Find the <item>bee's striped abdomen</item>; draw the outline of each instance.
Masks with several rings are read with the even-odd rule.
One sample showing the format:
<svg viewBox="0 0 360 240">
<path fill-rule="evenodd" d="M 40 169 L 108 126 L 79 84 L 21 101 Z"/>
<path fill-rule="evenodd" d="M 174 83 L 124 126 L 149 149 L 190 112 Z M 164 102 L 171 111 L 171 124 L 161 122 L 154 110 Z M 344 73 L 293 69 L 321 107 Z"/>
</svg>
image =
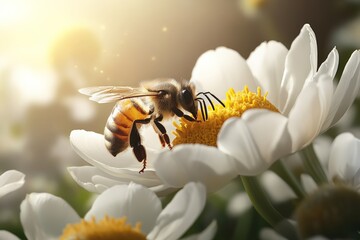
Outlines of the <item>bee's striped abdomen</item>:
<svg viewBox="0 0 360 240">
<path fill-rule="evenodd" d="M 105 140 L 105 144 L 110 153 L 114 156 L 123 151 L 128 147 L 129 143 L 129 136 L 133 122 L 138 119 L 145 119 L 149 113 L 148 108 L 144 104 L 141 99 L 125 99 L 117 103 L 113 109 L 111 114 L 108 119 L 106 125 L 104 132 Z"/>
</svg>

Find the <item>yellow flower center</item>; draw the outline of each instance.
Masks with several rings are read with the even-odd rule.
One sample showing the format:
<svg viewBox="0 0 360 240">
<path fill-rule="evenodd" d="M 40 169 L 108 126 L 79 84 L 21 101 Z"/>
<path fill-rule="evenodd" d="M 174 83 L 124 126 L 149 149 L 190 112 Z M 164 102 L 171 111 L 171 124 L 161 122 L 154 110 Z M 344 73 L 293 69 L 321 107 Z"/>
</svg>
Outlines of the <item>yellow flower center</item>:
<svg viewBox="0 0 360 240">
<path fill-rule="evenodd" d="M 117 240 L 121 239 L 132 240 L 146 240 L 146 237 L 140 232 L 141 224 L 137 223 L 135 227 L 133 227 L 126 223 L 126 217 L 118 219 L 113 218 L 106 216 L 101 220 L 97 222 L 94 217 L 89 221 L 83 220 L 79 223 L 73 224 L 68 224 L 63 231 L 63 233 L 59 240 Z"/>
<path fill-rule="evenodd" d="M 199 122 L 191 122 L 183 118 L 181 118 L 179 123 L 173 123 L 176 128 L 174 132 L 175 138 L 172 145 L 191 143 L 197 143 L 212 146 L 216 146 L 217 135 L 221 127 L 226 120 L 232 117 L 239 117 L 247 110 L 257 108 L 267 109 L 276 112 L 280 111 L 266 99 L 267 93 L 262 96 L 260 87 L 257 88 L 257 93 L 251 92 L 246 85 L 242 91 L 235 92 L 231 87 L 226 94 L 226 100 L 224 101 L 225 107 L 219 104 L 215 104 L 215 111 L 209 105 L 208 110 L 208 120 Z M 199 111 L 199 116 L 201 116 Z"/>
</svg>

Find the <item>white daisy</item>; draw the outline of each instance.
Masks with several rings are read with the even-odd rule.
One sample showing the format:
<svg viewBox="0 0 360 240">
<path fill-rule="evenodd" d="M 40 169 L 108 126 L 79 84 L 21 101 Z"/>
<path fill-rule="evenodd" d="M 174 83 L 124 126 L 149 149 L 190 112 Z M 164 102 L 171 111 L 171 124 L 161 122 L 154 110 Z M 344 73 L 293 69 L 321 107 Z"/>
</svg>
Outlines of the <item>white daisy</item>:
<svg viewBox="0 0 360 240">
<path fill-rule="evenodd" d="M 204 186 L 200 183 L 190 183 L 177 193 L 169 204 L 162 210 L 160 199 L 151 191 L 140 185 L 131 182 L 129 185 L 121 185 L 115 186 L 103 192 L 94 202 L 92 206 L 83 219 L 62 199 L 47 193 L 32 193 L 28 195 L 21 205 L 21 212 L 20 216 L 26 237 L 30 240 L 34 239 L 38 240 L 65 239 L 135 239 L 179 239 L 184 233 L 194 222 L 202 211 L 204 207 L 206 199 L 206 191 Z M 194 239 L 212 239 L 216 230 L 216 223 L 212 222 L 201 234 L 194 236 Z M 7 236 L 11 236 L 16 239 L 16 237 L 5 231 L 0 231 L 0 238 Z"/>
<path fill-rule="evenodd" d="M 317 51 L 315 35 L 309 25 L 305 25 L 288 50 L 280 43 L 272 41 L 267 43 L 262 43 L 246 60 L 233 50 L 222 47 L 205 53 L 199 58 L 193 71 L 191 82 L 195 83 L 198 91 L 209 91 L 222 98 L 227 94 L 224 108 L 216 107 L 215 111 L 209 110 L 209 121 L 198 123 L 187 122 L 181 120 L 177 128 L 174 143 L 178 145 L 171 151 L 163 151 L 155 161 L 154 166 L 157 174 L 164 183 L 173 187 L 180 187 L 192 180 L 205 182 L 213 188 L 221 186 L 226 180 L 238 175 L 258 175 L 280 158 L 302 149 L 308 145 L 320 134 L 335 124 L 351 105 L 358 93 L 360 85 L 360 51 L 355 51 L 347 63 L 338 85 L 334 89 L 334 78 L 338 64 L 338 54 L 335 48 L 317 70 Z M 211 183 L 215 175 L 221 175 L 223 181 Z M 236 92 L 230 88 L 244 91 Z M 235 117 L 228 120 L 223 124 L 226 118 Z M 261 90 L 267 93 L 262 95 Z"/>
<path fill-rule="evenodd" d="M 336 49 L 332 50 L 326 59 L 317 70 L 317 49 L 315 35 L 309 25 L 305 25 L 289 50 L 280 43 L 272 41 L 260 45 L 246 60 L 233 50 L 223 47 L 204 53 L 198 60 L 194 68 L 191 81 L 196 85 L 197 91 L 210 91 L 221 99 L 225 99 L 225 108 L 217 104 L 214 111 L 209 108 L 209 120 L 204 122 L 191 122 L 181 119 L 175 126 L 175 138 L 172 142 L 175 146 L 172 151 L 160 151 L 147 146 L 149 168 L 142 174 L 138 175 L 139 164 L 130 150 L 122 152 L 114 159 L 105 148 L 102 135 L 83 131 L 73 131 L 70 138 L 72 144 L 79 155 L 93 166 L 70 168 L 69 170 L 76 181 L 88 190 L 100 192 L 113 185 L 124 182 L 135 181 L 161 193 L 183 187 L 187 182 L 198 181 L 203 182 L 209 191 L 215 191 L 238 175 L 257 175 L 265 170 L 279 158 L 300 150 L 308 145 L 320 134 L 336 123 L 350 106 L 358 93 L 360 85 L 360 51 L 354 51 L 347 64 L 338 85 L 334 89 L 334 78 L 338 64 L 338 54 Z M 145 141 L 150 138 L 147 132 L 141 135 Z M 157 144 L 158 139 L 151 138 Z M 171 128 L 167 127 L 169 133 Z"/>
</svg>

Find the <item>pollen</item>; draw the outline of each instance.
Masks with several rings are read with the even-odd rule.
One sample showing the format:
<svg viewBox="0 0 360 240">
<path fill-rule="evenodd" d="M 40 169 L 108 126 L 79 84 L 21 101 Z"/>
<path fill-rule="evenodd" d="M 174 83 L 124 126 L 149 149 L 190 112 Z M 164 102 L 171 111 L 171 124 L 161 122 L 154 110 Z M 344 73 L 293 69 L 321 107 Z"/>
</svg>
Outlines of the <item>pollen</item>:
<svg viewBox="0 0 360 240">
<path fill-rule="evenodd" d="M 216 146 L 217 136 L 223 123 L 228 119 L 232 117 L 240 117 L 247 110 L 256 108 L 267 109 L 276 112 L 280 111 L 266 99 L 267 93 L 263 95 L 259 86 L 256 93 L 249 91 L 248 86 L 245 86 L 243 90 L 236 92 L 231 87 L 226 94 L 226 100 L 224 101 L 225 107 L 220 104 L 216 104 L 214 110 L 208 105 L 208 120 L 197 122 L 191 122 L 183 118 L 180 119 L 178 123 L 176 122 L 173 123 L 176 128 L 173 132 L 175 138 L 172 145 L 197 143 L 212 146 Z M 197 116 L 201 116 L 200 111 Z"/>
<path fill-rule="evenodd" d="M 126 223 L 126 217 L 121 218 L 117 219 L 106 216 L 101 220 L 97 222 L 94 217 L 89 221 L 83 220 L 79 223 L 72 224 L 68 224 L 63 231 L 62 236 L 58 239 L 63 240 L 116 240 L 120 239 L 135 240 L 146 240 L 146 237 L 142 233 L 140 229 L 142 225 L 138 222 L 134 228 L 129 224 Z"/>
</svg>

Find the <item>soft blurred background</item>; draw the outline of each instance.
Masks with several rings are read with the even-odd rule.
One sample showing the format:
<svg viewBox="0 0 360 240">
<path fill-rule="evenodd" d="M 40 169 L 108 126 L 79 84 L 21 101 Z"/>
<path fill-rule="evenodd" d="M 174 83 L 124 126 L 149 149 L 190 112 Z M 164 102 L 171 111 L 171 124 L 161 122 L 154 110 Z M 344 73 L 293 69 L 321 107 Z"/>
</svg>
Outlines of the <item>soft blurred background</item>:
<svg viewBox="0 0 360 240">
<path fill-rule="evenodd" d="M 82 214 L 88 208 L 87 201 L 91 196 L 72 181 L 66 170 L 66 166 L 86 164 L 71 150 L 68 138 L 71 129 L 84 129 L 101 132 L 113 104 L 99 105 L 92 102 L 77 92 L 78 88 L 96 85 L 126 85 L 137 86 L 140 81 L 161 77 L 190 79 L 192 69 L 198 57 L 207 50 L 222 46 L 236 49 L 245 59 L 262 41 L 273 40 L 281 41 L 288 49 L 304 23 L 310 23 L 316 34 L 319 48 L 319 62 L 323 61 L 331 49 L 336 46 L 340 53 L 340 71 L 352 51 L 360 48 L 360 0 L 227 0 L 109 0 L 105 1 L 85 0 L 70 1 L 24 0 L 0 0 L 0 170 L 16 169 L 26 173 L 26 185 L 19 191 L 2 198 L 0 202 L 0 229 L 7 229 L 23 237 L 19 223 L 19 204 L 29 192 L 49 192 L 63 197 Z M 210 199 L 205 212 L 192 231 L 203 228 L 214 216 L 220 223 L 217 239 L 233 239 L 252 236 L 260 226 L 267 225 L 261 220 L 254 220 L 254 210 L 243 220 L 229 216 L 225 210 L 227 200 L 223 200 L 234 186 L 230 186 L 215 197 Z M 354 107 L 338 129 L 331 131 L 332 137 L 342 131 L 352 130 L 359 138 L 358 119 L 359 111 Z M 240 221 L 245 232 L 237 233 Z"/>
</svg>

